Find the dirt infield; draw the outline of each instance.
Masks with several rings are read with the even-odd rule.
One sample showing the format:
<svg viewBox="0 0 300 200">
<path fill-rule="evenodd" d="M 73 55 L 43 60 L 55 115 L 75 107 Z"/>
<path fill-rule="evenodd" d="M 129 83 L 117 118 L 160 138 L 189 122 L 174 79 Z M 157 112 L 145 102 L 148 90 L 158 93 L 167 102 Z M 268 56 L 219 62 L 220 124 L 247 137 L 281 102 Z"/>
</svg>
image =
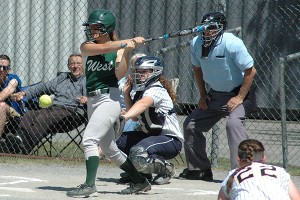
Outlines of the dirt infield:
<svg viewBox="0 0 300 200">
<path fill-rule="evenodd" d="M 85 178 L 85 166 L 83 162 L 74 162 L 58 160 L 25 159 L 21 158 L 2 158 L 0 160 L 1 165 L 0 178 L 0 200 L 18 200 L 22 199 L 27 200 L 52 200 L 73 199 L 66 196 L 66 192 L 72 188 L 84 182 Z M 110 163 L 101 163 L 98 171 L 96 185 L 100 196 L 89 199 L 123 200 L 125 198 L 128 200 L 155 199 L 182 199 L 186 200 L 193 199 L 200 199 L 207 200 L 216 199 L 220 184 L 223 179 L 228 173 L 225 171 L 213 170 L 214 176 L 214 181 L 210 182 L 185 180 L 179 180 L 178 175 L 182 170 L 184 166 L 176 166 L 177 174 L 167 185 L 153 185 L 151 191 L 137 195 L 129 195 L 125 196 L 120 194 L 120 190 L 124 189 L 128 185 L 123 185 L 117 184 L 121 170 Z M 300 177 L 292 177 L 298 187 L 300 185 Z"/>
<path fill-rule="evenodd" d="M 29 159 L 29 160 L 13 158 L 8 161 L 1 158 L 0 185 L 0 199 L 16 200 L 22 199 L 29 200 L 44 200 L 73 199 L 66 196 L 66 192 L 72 188 L 84 182 L 85 178 L 85 167 L 84 163 L 61 161 Z M 89 199 L 109 199 L 120 200 L 125 198 L 129 200 L 132 199 L 191 199 L 216 199 L 220 183 L 227 173 L 214 171 L 214 182 L 178 180 L 177 175 L 166 185 L 153 185 L 151 191 L 137 195 L 129 195 L 125 196 L 120 194 L 121 190 L 128 186 L 117 184 L 121 170 L 112 164 L 106 163 L 102 163 L 98 169 L 96 185 L 99 193 L 99 197 L 94 197 Z M 176 172 L 181 172 L 183 168 L 179 167 Z"/>
</svg>

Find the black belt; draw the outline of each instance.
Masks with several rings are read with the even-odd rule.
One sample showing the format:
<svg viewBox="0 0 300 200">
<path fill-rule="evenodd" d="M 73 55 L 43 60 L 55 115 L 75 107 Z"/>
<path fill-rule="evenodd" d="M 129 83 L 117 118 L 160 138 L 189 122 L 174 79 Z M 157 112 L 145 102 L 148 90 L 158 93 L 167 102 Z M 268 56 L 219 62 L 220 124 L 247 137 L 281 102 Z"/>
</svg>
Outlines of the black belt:
<svg viewBox="0 0 300 200">
<path fill-rule="evenodd" d="M 94 91 L 88 92 L 88 96 L 91 97 L 103 94 L 108 94 L 109 92 L 109 88 L 104 88 L 102 89 L 98 89 Z"/>
</svg>

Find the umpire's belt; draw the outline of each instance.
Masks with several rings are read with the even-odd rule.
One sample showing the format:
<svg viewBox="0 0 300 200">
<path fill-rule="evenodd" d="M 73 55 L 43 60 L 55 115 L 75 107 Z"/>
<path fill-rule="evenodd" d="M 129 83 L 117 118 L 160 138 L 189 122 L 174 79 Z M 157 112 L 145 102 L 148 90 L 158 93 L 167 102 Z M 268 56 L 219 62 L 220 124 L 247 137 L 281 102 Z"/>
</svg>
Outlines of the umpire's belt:
<svg viewBox="0 0 300 200">
<path fill-rule="evenodd" d="M 91 97 L 103 94 L 108 94 L 109 92 L 109 88 L 104 88 L 102 89 L 98 89 L 94 91 L 88 92 L 88 96 Z"/>
</svg>

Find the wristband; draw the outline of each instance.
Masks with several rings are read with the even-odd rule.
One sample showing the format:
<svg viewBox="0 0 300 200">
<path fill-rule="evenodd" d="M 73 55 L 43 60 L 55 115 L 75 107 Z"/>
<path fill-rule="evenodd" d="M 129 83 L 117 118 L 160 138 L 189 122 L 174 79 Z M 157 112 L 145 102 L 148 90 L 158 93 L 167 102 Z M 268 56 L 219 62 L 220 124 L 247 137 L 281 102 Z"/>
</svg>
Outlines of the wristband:
<svg viewBox="0 0 300 200">
<path fill-rule="evenodd" d="M 126 44 L 121 43 L 121 47 L 122 49 L 126 47 L 128 45 Z"/>
</svg>

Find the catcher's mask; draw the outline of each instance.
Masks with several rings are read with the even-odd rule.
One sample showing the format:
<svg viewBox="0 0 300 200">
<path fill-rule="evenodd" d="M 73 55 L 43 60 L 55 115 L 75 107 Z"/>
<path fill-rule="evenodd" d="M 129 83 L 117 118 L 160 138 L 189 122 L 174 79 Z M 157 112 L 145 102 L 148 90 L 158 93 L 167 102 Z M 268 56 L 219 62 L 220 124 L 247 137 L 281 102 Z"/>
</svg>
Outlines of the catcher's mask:
<svg viewBox="0 0 300 200">
<path fill-rule="evenodd" d="M 163 65 L 164 67 L 163 61 L 159 57 L 151 56 L 144 56 L 137 58 L 137 59 L 134 64 L 133 74 L 134 78 L 134 89 L 137 91 L 142 91 L 148 86 L 158 81 L 163 71 Z"/>
<path fill-rule="evenodd" d="M 201 23 L 209 23 L 209 25 L 206 29 L 202 34 L 203 42 L 203 46 L 205 47 L 209 47 L 213 45 L 223 33 L 226 27 L 226 18 L 223 13 L 217 12 L 209 12 L 203 16 Z"/>
</svg>

